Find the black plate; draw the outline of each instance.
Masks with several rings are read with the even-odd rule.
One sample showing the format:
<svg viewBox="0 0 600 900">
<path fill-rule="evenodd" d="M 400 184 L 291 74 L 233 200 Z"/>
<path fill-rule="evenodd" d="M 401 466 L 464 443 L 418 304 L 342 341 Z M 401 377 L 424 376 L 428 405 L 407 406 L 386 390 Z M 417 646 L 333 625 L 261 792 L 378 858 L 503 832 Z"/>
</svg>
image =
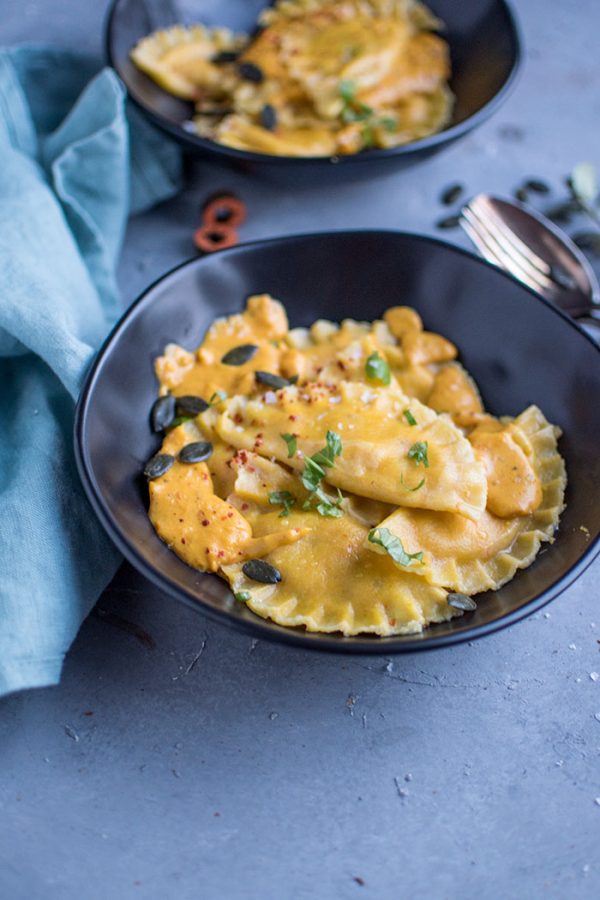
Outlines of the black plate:
<svg viewBox="0 0 600 900">
<path fill-rule="evenodd" d="M 259 11 L 269 4 L 262 0 L 193 0 L 179 2 L 157 2 L 153 0 L 114 0 L 107 20 L 105 40 L 108 60 L 122 78 L 132 99 L 151 120 L 195 153 L 215 155 L 251 170 L 301 183 L 305 176 L 314 178 L 324 174 L 329 178 L 341 175 L 355 177 L 388 171 L 392 163 L 397 167 L 413 163 L 439 150 L 485 121 L 507 96 L 521 62 L 521 37 L 510 7 L 504 0 L 433 0 L 427 4 L 448 25 L 444 35 L 450 44 L 453 73 L 450 85 L 457 98 L 452 122 L 442 132 L 395 149 L 370 151 L 334 159 L 319 157 L 304 159 L 274 156 L 229 148 L 191 134 L 182 127 L 192 114 L 192 105 L 168 94 L 135 67 L 129 59 L 130 50 L 143 37 L 155 30 L 178 23 L 189 24 L 200 22 L 209 26 L 227 26 L 236 31 L 249 32 L 255 27 Z"/>
<path fill-rule="evenodd" d="M 600 530 L 600 418 L 600 348 L 565 315 L 494 267 L 467 253 L 433 239 L 388 230 L 306 235 L 247 244 L 182 264 L 151 286 L 129 310 L 106 341 L 85 384 L 76 415 L 76 450 L 79 470 L 90 501 L 109 535 L 136 568 L 169 594 L 203 612 L 265 638 L 330 650 L 389 653 L 436 647 L 481 636 L 516 621 L 547 603 L 574 580 L 596 555 Z M 146 460 L 157 450 L 158 438 L 149 431 L 148 413 L 157 391 L 152 362 L 170 340 L 195 349 L 214 317 L 241 310 L 248 294 L 268 292 L 285 302 L 292 326 L 309 324 L 317 318 L 373 320 L 392 304 L 411 304 L 421 313 L 428 328 L 441 332 L 459 346 L 462 360 L 480 386 L 486 405 L 493 413 L 515 415 L 534 402 L 565 432 L 560 445 L 567 462 L 569 481 L 566 507 L 554 546 L 500 590 L 480 596 L 477 612 L 433 626 L 421 635 L 382 638 L 313 634 L 265 621 L 234 600 L 224 582 L 215 575 L 204 575 L 183 564 L 156 536 L 146 514 L 147 496 L 140 473 Z"/>
</svg>

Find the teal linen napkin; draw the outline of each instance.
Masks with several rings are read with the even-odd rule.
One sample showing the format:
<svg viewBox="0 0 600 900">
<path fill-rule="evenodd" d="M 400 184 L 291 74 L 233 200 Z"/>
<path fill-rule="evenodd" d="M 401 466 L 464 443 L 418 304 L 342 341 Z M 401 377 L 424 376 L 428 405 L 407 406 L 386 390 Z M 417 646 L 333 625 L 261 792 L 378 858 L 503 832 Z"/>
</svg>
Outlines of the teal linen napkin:
<svg viewBox="0 0 600 900">
<path fill-rule="evenodd" d="M 119 312 L 115 268 L 128 216 L 172 195 L 179 188 L 180 160 L 176 148 L 126 109 L 125 92 L 117 76 L 85 56 L 51 47 L 25 46 L 0 51 L 0 693 L 58 683 L 65 654 L 86 614 L 114 573 L 120 558 L 103 532 L 85 498 L 77 476 L 72 449 L 73 412 L 80 385 L 99 344 Z"/>
</svg>

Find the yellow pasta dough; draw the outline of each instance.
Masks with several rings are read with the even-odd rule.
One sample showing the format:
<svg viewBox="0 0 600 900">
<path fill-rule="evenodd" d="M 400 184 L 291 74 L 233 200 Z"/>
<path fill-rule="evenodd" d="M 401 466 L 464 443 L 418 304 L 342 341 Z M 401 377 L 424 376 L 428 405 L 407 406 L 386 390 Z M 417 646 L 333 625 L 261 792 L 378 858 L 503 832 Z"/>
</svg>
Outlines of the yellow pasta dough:
<svg viewBox="0 0 600 900">
<path fill-rule="evenodd" d="M 533 562 L 543 541 L 553 542 L 564 502 L 566 472 L 556 444 L 560 433 L 534 405 L 512 420 L 487 414 L 473 378 L 456 360 L 457 348 L 444 337 L 424 330 L 419 314 L 407 307 L 392 307 L 373 323 L 345 320 L 341 325 L 325 320 L 290 330 L 283 305 L 265 293 L 249 298 L 245 312 L 216 320 L 196 350 L 169 345 L 155 363 L 165 435 L 159 456 L 148 463 L 151 520 L 159 536 L 190 566 L 225 577 L 237 598 L 257 614 L 283 625 L 317 631 L 384 635 L 411 633 L 464 612 L 453 598 L 496 589 Z"/>
</svg>

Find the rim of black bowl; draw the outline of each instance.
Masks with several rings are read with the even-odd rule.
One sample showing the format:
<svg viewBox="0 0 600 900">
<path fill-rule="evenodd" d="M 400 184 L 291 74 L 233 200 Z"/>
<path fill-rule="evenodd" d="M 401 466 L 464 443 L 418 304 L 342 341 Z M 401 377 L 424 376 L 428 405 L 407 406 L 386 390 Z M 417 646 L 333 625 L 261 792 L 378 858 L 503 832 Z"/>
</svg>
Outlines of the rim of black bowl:
<svg viewBox="0 0 600 900">
<path fill-rule="evenodd" d="M 181 269 L 210 256 L 195 256 L 176 265 L 153 281 L 128 308 L 112 329 L 99 350 L 86 378 L 76 406 L 74 429 L 74 450 L 79 475 L 90 504 L 107 533 L 124 556 L 141 574 L 167 594 L 212 619 L 265 640 L 285 643 L 306 649 L 375 655 L 413 652 L 436 649 L 484 637 L 512 625 L 539 610 L 558 596 L 578 578 L 600 552 L 600 535 L 595 538 L 576 563 L 563 573 L 562 577 L 518 608 L 488 623 L 476 626 L 469 625 L 468 616 L 456 621 L 466 623 L 450 634 L 436 636 L 434 625 L 417 635 L 384 637 L 361 635 L 347 637 L 280 626 L 270 620 L 264 620 L 254 614 L 246 619 L 234 619 L 225 609 L 221 610 L 206 604 L 201 596 L 175 584 L 159 570 L 148 564 L 116 525 L 95 479 L 84 442 L 84 433 L 89 412 L 88 399 L 94 388 L 105 357 L 147 296 L 159 284 Z M 418 239 L 453 251 L 480 265 L 494 270 L 498 276 L 515 283 L 511 276 L 467 250 L 435 237 L 392 229 L 347 229 L 300 234 L 248 242 L 215 252 L 219 254 L 235 255 L 252 247 L 280 244 L 303 239 L 320 239 L 334 234 L 361 235 L 391 234 Z M 522 288 L 579 332 L 600 353 L 600 346 L 570 317 L 537 293 L 521 284 Z"/>
<path fill-rule="evenodd" d="M 520 74 L 523 61 L 523 40 L 522 31 L 511 3 L 507 0 L 498 0 L 505 10 L 515 52 L 512 67 L 503 85 L 489 101 L 461 122 L 427 137 L 394 148 L 370 150 L 353 154 L 334 156 L 318 156 L 302 157 L 274 155 L 236 149 L 201 137 L 186 130 L 166 117 L 156 113 L 131 93 L 126 82 L 122 79 L 129 98 L 153 123 L 179 141 L 211 154 L 228 157 L 233 160 L 282 166 L 296 164 L 345 166 L 363 163 L 373 160 L 384 160 L 428 151 L 463 136 L 487 120 L 506 99 L 512 91 Z M 120 77 L 112 46 L 112 35 L 117 8 L 122 0 L 111 0 L 105 20 L 104 37 L 105 56 L 109 64 Z"/>
</svg>

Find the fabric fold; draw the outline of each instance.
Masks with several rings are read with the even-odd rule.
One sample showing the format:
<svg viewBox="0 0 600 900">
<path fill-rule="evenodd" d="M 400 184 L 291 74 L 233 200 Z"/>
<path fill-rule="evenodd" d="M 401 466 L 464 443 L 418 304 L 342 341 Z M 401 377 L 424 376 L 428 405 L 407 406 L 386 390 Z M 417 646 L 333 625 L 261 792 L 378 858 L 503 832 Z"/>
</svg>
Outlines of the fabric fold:
<svg viewBox="0 0 600 900">
<path fill-rule="evenodd" d="M 120 557 L 101 528 L 83 493 L 76 471 L 72 443 L 74 405 L 84 376 L 103 337 L 118 315 L 119 303 L 115 270 L 129 213 L 170 197 L 179 188 L 180 152 L 145 123 L 129 121 L 124 88 L 114 72 L 100 67 L 87 56 L 55 48 L 28 46 L 0 50 L 0 375 L 0 421 L 3 436 L 0 457 L 0 693 L 57 683 L 65 654 L 86 614 L 114 573 Z"/>
</svg>

